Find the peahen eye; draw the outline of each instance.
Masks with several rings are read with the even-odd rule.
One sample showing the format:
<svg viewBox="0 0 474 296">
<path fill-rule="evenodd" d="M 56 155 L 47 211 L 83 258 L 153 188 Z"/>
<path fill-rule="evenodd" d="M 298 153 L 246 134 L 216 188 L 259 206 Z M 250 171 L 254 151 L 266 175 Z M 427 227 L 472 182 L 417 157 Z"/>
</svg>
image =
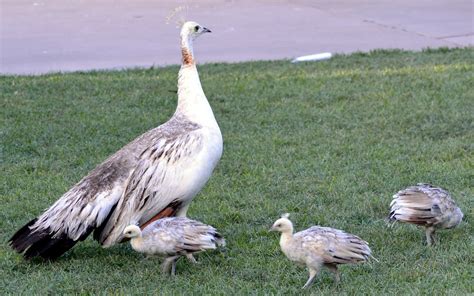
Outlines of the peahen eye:
<svg viewBox="0 0 474 296">
<path fill-rule="evenodd" d="M 198 33 L 199 27 L 197 24 L 194 29 L 196 33 L 197 31 Z"/>
</svg>

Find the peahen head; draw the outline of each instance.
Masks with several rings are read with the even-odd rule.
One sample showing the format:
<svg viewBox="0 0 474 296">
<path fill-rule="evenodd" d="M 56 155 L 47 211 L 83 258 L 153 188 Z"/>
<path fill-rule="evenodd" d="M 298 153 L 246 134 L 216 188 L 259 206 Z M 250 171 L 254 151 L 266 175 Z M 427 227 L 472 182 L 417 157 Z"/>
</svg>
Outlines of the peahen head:
<svg viewBox="0 0 474 296">
<path fill-rule="evenodd" d="M 193 21 L 189 21 L 185 23 L 184 23 L 181 30 L 181 37 L 184 38 L 193 40 L 205 33 L 209 33 L 212 31 L 204 27 Z"/>
</svg>

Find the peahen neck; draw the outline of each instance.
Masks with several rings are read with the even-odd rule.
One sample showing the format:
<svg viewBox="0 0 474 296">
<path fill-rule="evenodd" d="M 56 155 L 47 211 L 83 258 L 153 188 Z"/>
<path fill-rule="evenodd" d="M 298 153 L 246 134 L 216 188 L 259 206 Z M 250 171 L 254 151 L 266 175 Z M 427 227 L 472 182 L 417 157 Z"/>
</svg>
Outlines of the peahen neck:
<svg viewBox="0 0 474 296">
<path fill-rule="evenodd" d="M 181 33 L 181 45 L 182 63 L 182 67 L 195 66 L 195 63 L 193 49 L 193 41 L 189 34 L 183 33 Z"/>
<path fill-rule="evenodd" d="M 178 104 L 176 114 L 184 115 L 190 120 L 204 126 L 217 126 L 216 120 L 202 88 L 198 72 L 196 67 L 193 50 L 193 41 L 191 37 L 186 34 L 181 34 L 181 44 L 182 64 L 178 76 Z"/>
</svg>

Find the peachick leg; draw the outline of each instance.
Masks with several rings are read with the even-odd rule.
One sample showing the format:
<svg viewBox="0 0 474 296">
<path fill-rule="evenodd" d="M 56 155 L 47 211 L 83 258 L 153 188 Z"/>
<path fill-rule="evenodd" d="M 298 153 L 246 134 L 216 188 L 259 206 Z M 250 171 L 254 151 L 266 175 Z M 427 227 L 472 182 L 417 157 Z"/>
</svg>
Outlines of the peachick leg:
<svg viewBox="0 0 474 296">
<path fill-rule="evenodd" d="M 336 264 L 325 264 L 325 265 L 330 271 L 334 273 L 335 281 L 337 283 L 341 282 L 340 281 L 340 274 L 338 268 Z"/>
<path fill-rule="evenodd" d="M 313 282 L 318 272 L 317 270 L 312 268 L 308 268 L 309 274 L 309 278 L 308 280 L 303 287 L 303 289 L 305 289 L 309 287 Z"/>
<path fill-rule="evenodd" d="M 196 264 L 197 262 L 197 261 L 194 257 L 192 253 L 188 253 L 187 255 L 186 253 L 186 257 L 191 263 Z"/>
<path fill-rule="evenodd" d="M 431 227 L 427 227 L 429 228 L 426 228 L 426 233 L 427 245 L 430 246 L 434 245 L 435 241 L 434 239 L 434 235 L 435 229 Z"/>
<path fill-rule="evenodd" d="M 173 270 L 175 267 L 176 260 L 178 257 L 179 256 L 174 256 L 172 257 L 167 257 L 162 264 L 162 271 L 167 274 L 169 273 L 173 275 L 174 275 Z"/>
<path fill-rule="evenodd" d="M 176 269 L 176 265 L 177 259 L 174 259 L 172 262 L 171 271 L 171 275 L 174 276 L 175 276 Z"/>
</svg>

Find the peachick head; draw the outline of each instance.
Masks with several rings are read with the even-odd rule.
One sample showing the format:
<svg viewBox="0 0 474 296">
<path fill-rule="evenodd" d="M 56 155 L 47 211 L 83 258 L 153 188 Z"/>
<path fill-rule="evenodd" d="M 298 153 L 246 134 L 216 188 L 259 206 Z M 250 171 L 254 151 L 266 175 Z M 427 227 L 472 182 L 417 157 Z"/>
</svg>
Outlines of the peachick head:
<svg viewBox="0 0 474 296">
<path fill-rule="evenodd" d="M 124 229 L 123 234 L 126 238 L 131 238 L 140 237 L 141 235 L 141 229 L 136 225 L 129 225 Z"/>
<path fill-rule="evenodd" d="M 280 219 L 276 220 L 270 230 L 271 231 L 277 231 L 283 233 L 292 233 L 293 231 L 293 226 L 292 222 L 288 219 L 289 215 L 288 213 L 284 214 L 283 214 Z"/>
</svg>

